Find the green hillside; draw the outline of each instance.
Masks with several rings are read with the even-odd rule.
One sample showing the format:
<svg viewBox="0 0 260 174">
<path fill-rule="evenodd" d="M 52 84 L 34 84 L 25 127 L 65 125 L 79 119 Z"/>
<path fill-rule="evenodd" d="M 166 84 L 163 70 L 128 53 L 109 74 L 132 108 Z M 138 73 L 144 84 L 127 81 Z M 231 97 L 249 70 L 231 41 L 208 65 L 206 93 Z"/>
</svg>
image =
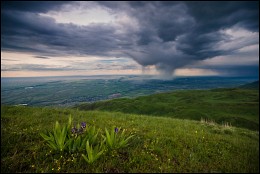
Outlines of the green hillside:
<svg viewBox="0 0 260 174">
<path fill-rule="evenodd" d="M 258 89 L 259 91 L 259 81 L 256 81 L 254 82 L 243 85 L 242 85 L 238 88 L 251 89 Z"/>
<path fill-rule="evenodd" d="M 127 114 L 116 112 L 92 111 L 80 111 L 76 109 L 68 109 L 42 108 L 18 106 L 1 106 L 1 172 L 63 172 L 78 172 L 89 173 L 98 172 L 107 173 L 126 172 L 130 173 L 135 172 L 179 172 L 231 172 L 246 173 L 250 172 L 259 173 L 259 132 L 246 129 L 233 127 L 223 124 L 215 124 L 214 122 L 183 120 L 164 117 L 153 117 L 146 115 Z M 124 128 L 126 133 L 135 135 L 131 141 L 129 146 L 118 151 L 113 151 L 102 156 L 92 164 L 89 164 L 84 161 L 80 153 L 62 153 L 51 151 L 39 133 L 52 129 L 56 119 L 61 123 L 66 123 L 70 114 L 72 115 L 75 121 L 86 121 L 87 126 L 94 125 L 103 132 L 105 128 L 113 126 Z M 224 104 L 232 107 L 235 99 L 241 102 L 241 107 L 245 107 L 246 102 L 249 108 L 254 109 L 251 113 L 252 122 L 257 122 L 258 119 L 254 120 L 255 109 L 255 104 L 259 101 L 252 101 L 258 93 L 234 89 L 232 93 L 227 90 L 213 90 L 204 92 L 200 91 L 180 91 L 176 93 L 158 94 L 156 99 L 150 96 L 141 98 L 134 99 L 138 108 L 138 100 L 143 102 L 147 101 L 154 103 L 161 101 L 190 104 L 194 109 L 196 99 L 201 98 L 197 106 L 200 106 L 208 101 L 212 104 L 215 103 L 218 107 L 223 106 L 224 109 L 218 112 L 223 113 L 229 109 Z M 210 109 L 205 107 L 200 113 L 207 111 L 211 114 Z M 248 98 L 243 98 L 243 93 L 247 93 Z M 233 112 L 240 113 L 247 113 L 243 110 Z M 217 97 L 221 98 L 224 102 L 220 103 Z M 130 99 L 114 100 L 117 101 L 126 101 Z M 198 111 L 190 111 L 189 115 Z M 207 98 L 203 95 L 211 94 Z M 178 109 L 174 107 L 174 114 Z M 189 96 L 194 93 L 194 97 Z M 206 107 L 211 107 L 208 103 Z M 229 99 L 226 97 L 230 95 Z"/>
<path fill-rule="evenodd" d="M 188 90 L 163 93 L 129 99 L 131 98 L 123 98 L 104 101 L 93 103 L 84 103 L 75 107 L 81 110 L 90 110 L 113 111 L 135 114 L 144 114 L 154 116 L 159 116 L 175 118 L 186 119 L 199 120 L 203 119 L 212 120 L 220 124 L 224 122 L 231 123 L 232 126 L 247 128 L 253 130 L 259 130 L 259 90 L 247 89 L 245 85 L 243 88 L 226 88 L 207 90 Z M 257 86 L 255 85 L 249 84 L 247 87 Z"/>
</svg>

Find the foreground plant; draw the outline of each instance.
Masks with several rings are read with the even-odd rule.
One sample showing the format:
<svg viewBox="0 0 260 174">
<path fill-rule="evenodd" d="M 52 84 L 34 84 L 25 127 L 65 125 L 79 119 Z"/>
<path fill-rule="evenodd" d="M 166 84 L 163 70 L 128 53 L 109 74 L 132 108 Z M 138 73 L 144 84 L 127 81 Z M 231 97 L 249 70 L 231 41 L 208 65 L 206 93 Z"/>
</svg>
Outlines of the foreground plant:
<svg viewBox="0 0 260 174">
<path fill-rule="evenodd" d="M 82 122 L 84 123 L 81 123 L 81 127 L 80 129 L 72 128 L 72 134 L 71 138 L 68 141 L 68 146 L 69 152 L 82 151 L 84 151 L 85 150 L 86 142 L 89 141 L 89 143 L 94 145 L 97 144 L 97 139 L 99 132 L 99 130 L 96 131 L 95 126 L 91 126 L 87 127 L 87 129 L 86 127 L 86 123 Z M 86 129 L 84 131 L 83 130 L 85 127 Z"/>
<path fill-rule="evenodd" d="M 78 136 L 74 138 L 73 137 L 68 140 L 68 148 L 69 152 L 73 153 L 77 151 L 83 151 L 84 149 L 85 143 L 86 145 L 87 138 L 85 137 Z"/>
<path fill-rule="evenodd" d="M 47 134 L 41 133 L 40 134 L 47 142 L 49 147 L 50 147 L 54 150 L 56 150 L 61 151 L 61 152 L 65 150 L 67 145 L 68 145 L 69 133 L 69 129 L 72 122 L 72 119 L 70 115 L 69 120 L 67 125 L 60 125 L 58 121 L 57 120 L 53 129 L 53 132 L 48 131 L 48 133 Z"/>
<path fill-rule="evenodd" d="M 95 145 L 93 149 L 92 145 L 89 145 L 89 141 L 87 141 L 86 144 L 86 150 L 87 154 L 85 155 L 86 154 L 82 154 L 82 156 L 85 160 L 87 163 L 91 164 L 95 161 L 104 153 L 105 149 L 103 146 L 103 143 L 102 143 L 99 145 Z"/>
<path fill-rule="evenodd" d="M 105 130 L 106 136 L 103 136 L 107 145 L 109 149 L 117 149 L 122 148 L 127 146 L 129 141 L 134 135 L 126 136 L 125 133 L 125 129 L 121 130 L 123 131 L 118 131 L 120 130 L 116 127 L 113 127 L 110 132 L 109 134 L 109 132 L 105 127 Z"/>
</svg>

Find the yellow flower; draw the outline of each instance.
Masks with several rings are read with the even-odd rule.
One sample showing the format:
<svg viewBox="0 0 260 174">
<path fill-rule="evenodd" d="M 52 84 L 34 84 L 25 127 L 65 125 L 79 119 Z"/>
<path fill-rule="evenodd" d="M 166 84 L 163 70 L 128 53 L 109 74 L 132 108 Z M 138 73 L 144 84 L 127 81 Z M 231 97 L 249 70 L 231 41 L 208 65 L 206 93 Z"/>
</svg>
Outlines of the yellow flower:
<svg viewBox="0 0 260 174">
<path fill-rule="evenodd" d="M 33 168 L 36 166 L 34 165 L 30 166 Z"/>
<path fill-rule="evenodd" d="M 197 135 L 197 130 L 195 132 Z"/>
</svg>

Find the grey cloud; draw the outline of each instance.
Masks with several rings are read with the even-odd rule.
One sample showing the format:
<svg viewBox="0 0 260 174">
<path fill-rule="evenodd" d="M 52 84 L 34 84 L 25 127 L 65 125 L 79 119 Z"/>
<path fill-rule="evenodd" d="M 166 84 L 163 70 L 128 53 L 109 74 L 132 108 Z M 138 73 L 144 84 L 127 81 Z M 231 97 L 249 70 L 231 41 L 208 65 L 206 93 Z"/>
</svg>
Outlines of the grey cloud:
<svg viewBox="0 0 260 174">
<path fill-rule="evenodd" d="M 19 60 L 13 59 L 9 59 L 1 58 L 1 60 L 10 61 L 17 61 Z"/>
<path fill-rule="evenodd" d="M 250 30 L 255 31 L 259 31 L 259 2 L 255 1 L 243 1 L 235 2 L 229 1 L 225 2 L 211 1 L 205 2 L 186 2 L 187 6 L 189 7 L 189 11 L 191 15 L 195 17 L 197 21 L 197 25 L 200 31 L 205 33 L 206 32 L 218 30 L 217 29 L 230 27 L 238 23 Z"/>
<path fill-rule="evenodd" d="M 4 1 L 2 2 L 1 3 L 1 10 L 9 10 L 16 11 L 33 12 L 47 12 L 51 10 L 59 10 L 62 6 L 63 5 L 70 3 L 74 3 L 73 2 L 61 1 L 56 1 L 49 3 L 51 2 L 45 1 Z"/>
<path fill-rule="evenodd" d="M 95 66 L 91 68 L 94 70 L 136 70 L 140 68 L 141 67 L 137 67 L 139 66 L 133 64 L 123 65 L 112 63 L 113 64 L 109 64 L 109 66 L 105 64 L 98 64 Z"/>
<path fill-rule="evenodd" d="M 122 70 L 135 70 L 139 69 L 139 67 L 135 65 L 124 65 L 123 67 L 122 65 Z"/>
<path fill-rule="evenodd" d="M 255 65 L 226 65 L 212 66 L 202 67 L 202 69 L 207 69 L 215 71 L 219 73 L 220 75 L 225 76 L 225 75 L 230 76 L 252 76 L 259 77 L 259 67 L 256 63 Z"/>
<path fill-rule="evenodd" d="M 140 64 L 144 66 L 151 65 L 155 65 L 157 69 L 168 75 L 172 73 L 176 69 L 200 60 L 211 58 L 216 56 L 234 54 L 237 50 L 249 45 L 259 44 L 259 40 L 256 38 L 246 38 L 243 40 L 237 40 L 236 47 L 230 47 L 230 49 L 217 49 L 216 47 L 222 43 L 229 43 L 233 39 L 219 31 L 233 27 L 242 27 L 254 32 L 258 32 L 259 28 L 258 19 L 259 21 L 259 11 L 258 2 L 179 2 L 129 2 L 130 7 L 127 9 L 125 4 L 120 6 L 131 15 L 135 17 L 139 22 L 141 28 L 140 32 L 132 33 L 138 39 L 136 47 L 130 50 L 125 51 L 126 54 L 131 57 Z M 118 6 L 114 7 L 105 4 L 106 6 L 111 8 L 120 9 Z"/>
<path fill-rule="evenodd" d="M 20 13 L 19 11 L 15 14 L 7 12 L 2 12 L 6 20 L 6 25 L 2 25 L 2 36 L 1 43 L 2 45 L 1 50 L 15 50 L 32 52 L 49 55 L 97 55 L 110 56 L 112 50 L 118 50 L 118 43 L 121 39 L 121 36 L 115 34 L 115 29 L 113 26 L 105 25 L 99 25 L 93 24 L 89 26 L 79 26 L 71 24 L 58 24 L 52 19 L 48 17 L 42 17 L 36 14 Z M 123 55 L 119 53 L 115 54 L 115 53 L 111 55 L 118 56 Z"/>
<path fill-rule="evenodd" d="M 44 59 L 51 59 L 49 57 L 41 56 L 34 56 L 35 58 Z"/>
<path fill-rule="evenodd" d="M 3 65 L 3 67 L 1 67 L 1 71 L 19 71 L 23 70 L 24 72 L 24 70 L 33 71 L 67 71 L 69 70 L 74 71 L 75 69 L 70 66 L 66 66 L 60 67 L 52 65 L 33 64 L 16 64 L 14 65 Z M 84 70 L 82 69 L 76 69 L 79 70 Z"/>
<path fill-rule="evenodd" d="M 121 62 L 127 62 L 128 60 L 120 58 L 114 58 L 116 59 L 111 58 L 110 59 L 106 59 L 98 60 L 100 62 L 104 63 L 108 63 Z"/>
</svg>

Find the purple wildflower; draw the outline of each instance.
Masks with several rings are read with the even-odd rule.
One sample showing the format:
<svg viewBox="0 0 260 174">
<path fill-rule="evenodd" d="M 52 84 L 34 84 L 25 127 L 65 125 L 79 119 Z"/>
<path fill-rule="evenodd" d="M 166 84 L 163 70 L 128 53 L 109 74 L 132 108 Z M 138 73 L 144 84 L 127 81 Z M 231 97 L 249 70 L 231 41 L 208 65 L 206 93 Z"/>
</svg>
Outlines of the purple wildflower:
<svg viewBox="0 0 260 174">
<path fill-rule="evenodd" d="M 86 126 L 86 122 L 82 122 L 81 124 L 81 128 L 85 128 Z"/>
<path fill-rule="evenodd" d="M 115 131 L 116 134 L 118 132 L 118 128 L 116 126 Z"/>
<path fill-rule="evenodd" d="M 71 130 L 71 131 L 73 134 L 77 132 L 76 126 L 75 128 L 74 126 Z"/>
</svg>

